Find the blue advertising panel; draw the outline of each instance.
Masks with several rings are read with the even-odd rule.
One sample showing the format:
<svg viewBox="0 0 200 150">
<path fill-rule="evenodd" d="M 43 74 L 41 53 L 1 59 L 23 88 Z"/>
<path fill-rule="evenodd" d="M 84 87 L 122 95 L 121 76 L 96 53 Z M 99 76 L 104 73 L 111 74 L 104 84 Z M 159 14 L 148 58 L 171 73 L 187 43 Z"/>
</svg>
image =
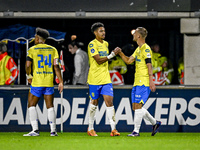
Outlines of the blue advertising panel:
<svg viewBox="0 0 200 150">
<path fill-rule="evenodd" d="M 160 132 L 200 132 L 200 94 L 199 89 L 193 89 L 189 88 L 183 89 L 158 88 L 155 93 L 151 93 L 147 102 L 144 106 L 156 119 L 161 121 L 162 125 L 160 128 Z M 0 89 L 0 132 L 24 131 L 24 132 L 32 130 L 31 129 L 27 107 L 28 87 L 22 87 L 18 88 L 12 88 Z M 65 87 L 63 94 L 63 128 L 64 132 L 86 132 L 88 127 L 88 113 L 89 115 L 88 106 L 89 102 L 88 91 L 88 87 Z M 117 130 L 121 132 L 130 132 L 133 130 L 134 122 L 134 113 L 131 107 L 131 86 L 123 88 L 114 87 L 114 105 L 116 113 Z M 96 113 L 95 128 L 97 132 L 110 132 L 110 127 L 106 112 L 106 106 L 101 96 L 99 102 L 99 106 Z M 47 115 L 47 110 L 43 98 L 41 98 L 36 108 L 38 113 L 40 131 L 50 131 Z M 57 117 L 56 122 L 58 131 L 60 131 L 61 117 L 61 98 L 56 88 L 55 93 L 54 106 Z M 140 132 L 151 132 L 152 127 L 149 121 L 143 119 Z"/>
</svg>

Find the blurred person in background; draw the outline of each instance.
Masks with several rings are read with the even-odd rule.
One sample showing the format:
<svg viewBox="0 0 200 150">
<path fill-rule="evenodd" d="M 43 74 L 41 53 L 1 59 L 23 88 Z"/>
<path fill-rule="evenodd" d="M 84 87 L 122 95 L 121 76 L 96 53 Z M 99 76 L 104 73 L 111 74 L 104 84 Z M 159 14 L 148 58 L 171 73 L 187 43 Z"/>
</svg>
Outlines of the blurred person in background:
<svg viewBox="0 0 200 150">
<path fill-rule="evenodd" d="M 81 49 L 81 46 L 83 46 L 83 43 L 81 42 L 76 41 L 78 40 L 72 40 L 68 45 L 69 52 L 71 52 L 71 54 L 75 54 L 74 59 L 74 64 L 75 70 L 73 74 L 73 82 L 72 80 L 73 85 L 86 85 L 87 81 L 88 72 L 89 68 L 88 56 L 86 52 Z"/>
<path fill-rule="evenodd" d="M 161 55 L 160 51 L 160 47 L 159 43 L 155 42 L 151 45 L 152 53 L 152 59 L 153 75 L 153 80 L 156 86 L 157 85 L 167 85 L 171 84 L 173 78 L 174 72 L 173 66 L 170 60 L 166 57 Z"/>
<path fill-rule="evenodd" d="M 178 77 L 179 83 L 183 85 L 184 83 L 184 62 L 183 57 L 181 57 L 178 62 Z"/>
<path fill-rule="evenodd" d="M 124 85 L 124 81 L 123 74 L 125 74 L 127 71 L 127 67 L 125 63 L 121 58 L 122 57 L 117 56 L 113 58 L 112 57 L 111 62 L 109 60 L 109 68 L 108 66 L 110 74 L 112 83 L 114 85 Z"/>
<path fill-rule="evenodd" d="M 0 85 L 13 85 L 19 73 L 19 69 L 18 71 L 17 67 L 16 63 L 15 63 L 13 58 L 8 55 L 7 51 L 7 47 L 5 42 L 0 42 Z"/>
</svg>

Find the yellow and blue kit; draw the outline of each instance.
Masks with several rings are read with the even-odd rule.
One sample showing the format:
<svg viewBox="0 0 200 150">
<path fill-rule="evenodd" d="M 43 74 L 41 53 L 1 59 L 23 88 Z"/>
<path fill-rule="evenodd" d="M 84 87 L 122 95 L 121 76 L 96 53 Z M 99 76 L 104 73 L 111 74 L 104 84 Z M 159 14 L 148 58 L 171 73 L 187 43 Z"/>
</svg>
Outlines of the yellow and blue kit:
<svg viewBox="0 0 200 150">
<path fill-rule="evenodd" d="M 113 96 L 113 89 L 109 71 L 108 68 L 108 61 L 105 62 L 101 64 L 98 64 L 94 58 L 92 57 L 98 54 L 101 58 L 106 57 L 108 56 L 109 52 L 108 46 L 108 42 L 107 42 L 103 40 L 103 43 L 100 42 L 96 39 L 95 39 L 89 43 L 88 48 L 88 54 L 90 67 L 88 75 L 88 81 L 90 94 L 89 94 L 91 99 L 98 99 L 100 95 L 108 95 Z"/>
<path fill-rule="evenodd" d="M 132 91 L 132 103 L 140 103 L 144 104 L 147 100 L 149 96 L 150 92 L 149 83 L 149 77 L 148 68 L 145 59 L 152 58 L 152 52 L 150 47 L 145 43 L 140 47 L 138 47 L 132 55 L 135 59 L 135 64 L 136 68 L 135 77 L 134 83 Z"/>
</svg>

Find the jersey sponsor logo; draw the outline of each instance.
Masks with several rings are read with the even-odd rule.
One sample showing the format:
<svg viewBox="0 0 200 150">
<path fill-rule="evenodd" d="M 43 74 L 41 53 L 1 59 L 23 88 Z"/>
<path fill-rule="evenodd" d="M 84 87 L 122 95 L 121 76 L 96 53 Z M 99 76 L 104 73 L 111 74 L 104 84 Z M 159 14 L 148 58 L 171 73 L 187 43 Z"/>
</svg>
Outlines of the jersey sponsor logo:
<svg viewBox="0 0 200 150">
<path fill-rule="evenodd" d="M 95 49 L 91 49 L 91 53 L 94 53 L 95 51 Z"/>
<path fill-rule="evenodd" d="M 99 55 L 102 56 L 108 56 L 107 51 L 99 51 Z"/>
<path fill-rule="evenodd" d="M 38 50 L 38 49 L 42 50 L 45 49 L 43 50 L 48 49 L 54 49 L 51 47 L 36 47 L 38 48 L 34 48 L 34 50 Z"/>
<path fill-rule="evenodd" d="M 149 53 L 147 53 L 147 58 L 151 58 L 151 54 Z"/>
<path fill-rule="evenodd" d="M 89 47 L 93 47 L 93 44 L 89 44 Z"/>
<path fill-rule="evenodd" d="M 150 52 L 150 50 L 148 49 L 146 49 L 145 52 Z"/>
<path fill-rule="evenodd" d="M 141 59 L 139 59 L 138 60 L 137 55 L 135 60 L 139 62 L 141 62 Z"/>
<path fill-rule="evenodd" d="M 40 72 L 36 71 L 37 74 L 53 74 L 53 72 L 45 72 L 47 71 Z"/>
</svg>

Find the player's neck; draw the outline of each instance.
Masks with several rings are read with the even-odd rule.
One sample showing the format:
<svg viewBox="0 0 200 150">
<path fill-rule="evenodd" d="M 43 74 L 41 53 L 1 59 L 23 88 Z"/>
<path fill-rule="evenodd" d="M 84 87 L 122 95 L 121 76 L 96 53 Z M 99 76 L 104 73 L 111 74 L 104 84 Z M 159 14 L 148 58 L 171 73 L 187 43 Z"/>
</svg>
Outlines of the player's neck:
<svg viewBox="0 0 200 150">
<path fill-rule="evenodd" d="M 35 45 L 40 44 L 45 44 L 45 42 L 36 42 Z"/>
<path fill-rule="evenodd" d="M 145 45 L 145 40 L 138 40 L 137 43 L 140 48 L 141 48 L 144 43 Z"/>
<path fill-rule="evenodd" d="M 37 44 L 45 44 L 45 42 L 40 42 Z"/>
</svg>

